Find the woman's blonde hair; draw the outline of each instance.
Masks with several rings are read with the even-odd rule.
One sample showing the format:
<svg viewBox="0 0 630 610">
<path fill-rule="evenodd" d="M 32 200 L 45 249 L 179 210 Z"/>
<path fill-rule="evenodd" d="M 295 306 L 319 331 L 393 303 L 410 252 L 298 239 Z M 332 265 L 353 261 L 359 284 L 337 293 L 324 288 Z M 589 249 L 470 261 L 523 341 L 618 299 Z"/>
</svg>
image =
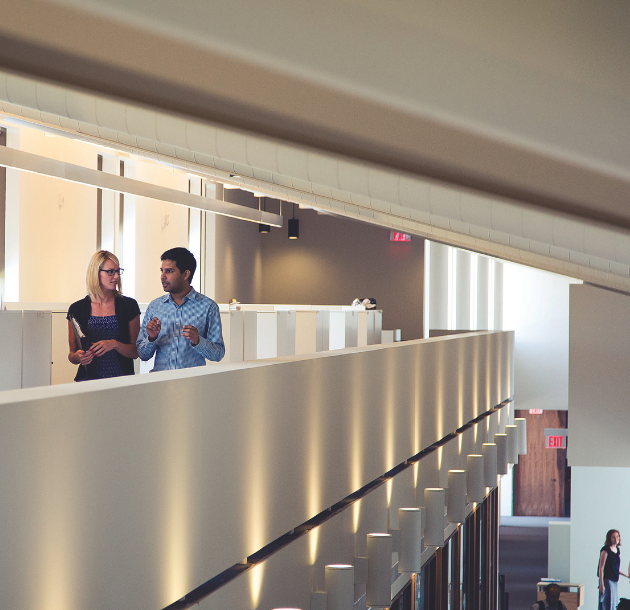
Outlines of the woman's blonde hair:
<svg viewBox="0 0 630 610">
<path fill-rule="evenodd" d="M 88 264 L 86 275 L 86 285 L 88 294 L 93 302 L 101 300 L 104 296 L 101 289 L 99 278 L 99 272 L 107 260 L 110 260 L 120 268 L 119 259 L 111 252 L 103 250 L 98 250 L 91 258 Z M 121 296 L 121 278 L 119 274 L 118 279 L 117 288 L 114 292 L 116 296 Z"/>
</svg>

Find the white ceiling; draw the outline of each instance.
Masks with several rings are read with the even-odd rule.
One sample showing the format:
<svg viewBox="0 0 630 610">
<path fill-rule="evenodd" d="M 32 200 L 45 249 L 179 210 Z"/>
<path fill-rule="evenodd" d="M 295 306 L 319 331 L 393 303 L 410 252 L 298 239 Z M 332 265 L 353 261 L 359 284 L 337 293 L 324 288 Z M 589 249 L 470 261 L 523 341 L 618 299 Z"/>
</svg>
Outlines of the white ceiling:
<svg viewBox="0 0 630 610">
<path fill-rule="evenodd" d="M 24 0 L 35 11 L 8 9 L 0 28 L 0 65 L 35 77 L 51 79 L 63 86 L 46 85 L 29 78 L 0 74 L 0 103 L 4 113 L 96 138 L 209 175 L 227 178 L 259 191 L 615 288 L 630 289 L 630 124 L 629 36 L 625 35 L 630 13 L 627 3 L 614 1 L 596 9 L 591 2 L 534 2 L 512 6 L 498 0 L 437 7 L 428 2 L 325 0 L 316 3 L 296 0 L 177 3 L 105 0 L 54 2 Z M 162 109 L 151 111 L 137 101 Z M 92 90 L 81 94 L 71 86 Z"/>
</svg>

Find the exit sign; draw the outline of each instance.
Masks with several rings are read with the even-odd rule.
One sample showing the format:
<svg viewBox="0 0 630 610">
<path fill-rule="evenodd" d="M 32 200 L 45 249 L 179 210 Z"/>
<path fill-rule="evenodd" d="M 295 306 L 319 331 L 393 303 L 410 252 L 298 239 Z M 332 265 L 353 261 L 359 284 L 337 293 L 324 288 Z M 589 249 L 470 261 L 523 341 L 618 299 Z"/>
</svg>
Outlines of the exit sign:
<svg viewBox="0 0 630 610">
<path fill-rule="evenodd" d="M 395 242 L 410 242 L 411 240 L 411 236 L 407 234 L 400 232 L 394 231 L 390 231 L 390 241 Z"/>
<path fill-rule="evenodd" d="M 546 448 L 566 448 L 566 436 L 546 436 Z"/>
<path fill-rule="evenodd" d="M 539 415 L 543 413 L 543 410 L 541 409 L 529 409 L 529 412 L 530 414 Z"/>
</svg>

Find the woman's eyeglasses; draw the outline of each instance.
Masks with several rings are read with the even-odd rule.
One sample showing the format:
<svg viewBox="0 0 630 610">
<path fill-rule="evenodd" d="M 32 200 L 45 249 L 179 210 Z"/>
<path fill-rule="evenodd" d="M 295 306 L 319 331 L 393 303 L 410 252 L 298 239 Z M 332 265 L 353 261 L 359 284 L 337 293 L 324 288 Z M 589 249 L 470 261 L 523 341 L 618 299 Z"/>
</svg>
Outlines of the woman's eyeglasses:
<svg viewBox="0 0 630 610">
<path fill-rule="evenodd" d="M 107 270 L 103 269 L 98 270 L 106 273 L 111 277 L 113 277 L 117 273 L 120 277 L 123 273 L 124 271 L 123 267 L 118 269 L 111 269 Z"/>
</svg>

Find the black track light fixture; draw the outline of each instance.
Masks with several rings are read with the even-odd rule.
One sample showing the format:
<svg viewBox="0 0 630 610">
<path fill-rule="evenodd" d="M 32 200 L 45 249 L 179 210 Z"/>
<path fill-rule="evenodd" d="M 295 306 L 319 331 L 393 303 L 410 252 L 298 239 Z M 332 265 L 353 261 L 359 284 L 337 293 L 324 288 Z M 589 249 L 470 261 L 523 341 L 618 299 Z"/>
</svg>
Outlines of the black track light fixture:
<svg viewBox="0 0 630 610">
<path fill-rule="evenodd" d="M 295 219 L 295 204 L 293 204 L 293 215 L 292 219 L 289 219 L 288 224 L 288 239 L 299 239 L 299 219 Z"/>
<path fill-rule="evenodd" d="M 259 223 L 258 225 L 259 229 L 259 233 L 270 233 L 270 226 L 269 224 L 265 224 Z M 259 211 L 266 211 L 266 204 L 265 197 L 260 196 L 258 197 L 259 201 Z"/>
</svg>

